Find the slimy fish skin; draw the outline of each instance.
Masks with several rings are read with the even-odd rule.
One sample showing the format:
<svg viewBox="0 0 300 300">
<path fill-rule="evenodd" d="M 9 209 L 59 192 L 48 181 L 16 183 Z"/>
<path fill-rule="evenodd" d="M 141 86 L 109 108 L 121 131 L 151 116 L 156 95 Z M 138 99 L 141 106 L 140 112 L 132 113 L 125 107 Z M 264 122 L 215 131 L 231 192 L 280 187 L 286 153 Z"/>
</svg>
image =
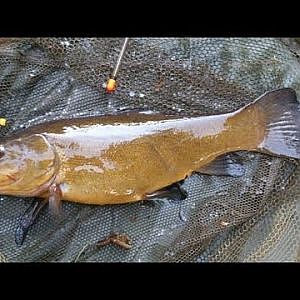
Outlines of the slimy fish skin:
<svg viewBox="0 0 300 300">
<path fill-rule="evenodd" d="M 50 206 L 56 207 L 61 200 L 96 205 L 129 203 L 150 198 L 172 185 L 183 180 L 195 172 L 217 175 L 243 176 L 244 166 L 228 158 L 231 153 L 237 151 L 254 151 L 300 159 L 300 112 L 295 90 L 284 88 L 266 93 L 246 106 L 234 112 L 218 115 L 184 118 L 154 114 L 134 113 L 54 121 L 32 127 L 2 140 L 0 148 L 0 194 L 48 199 Z"/>
</svg>

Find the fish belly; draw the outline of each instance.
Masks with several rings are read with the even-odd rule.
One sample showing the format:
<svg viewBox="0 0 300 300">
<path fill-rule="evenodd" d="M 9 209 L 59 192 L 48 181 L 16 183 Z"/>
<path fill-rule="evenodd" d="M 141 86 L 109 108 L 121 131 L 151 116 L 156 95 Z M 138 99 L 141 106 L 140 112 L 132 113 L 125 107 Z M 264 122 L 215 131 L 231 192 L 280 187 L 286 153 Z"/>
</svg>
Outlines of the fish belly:
<svg viewBox="0 0 300 300">
<path fill-rule="evenodd" d="M 104 150 L 100 151 L 99 156 L 88 157 L 83 154 L 65 157 L 62 164 L 57 178 L 57 182 L 60 186 L 62 193 L 63 200 L 91 204 L 113 204 L 133 202 L 145 199 L 147 195 L 185 178 L 191 174 L 196 168 L 205 163 L 206 154 L 202 155 L 199 151 L 192 151 L 200 145 L 192 145 L 190 140 L 189 144 L 184 136 L 176 135 L 161 134 L 155 137 L 144 137 L 130 142 L 113 145 Z"/>
</svg>

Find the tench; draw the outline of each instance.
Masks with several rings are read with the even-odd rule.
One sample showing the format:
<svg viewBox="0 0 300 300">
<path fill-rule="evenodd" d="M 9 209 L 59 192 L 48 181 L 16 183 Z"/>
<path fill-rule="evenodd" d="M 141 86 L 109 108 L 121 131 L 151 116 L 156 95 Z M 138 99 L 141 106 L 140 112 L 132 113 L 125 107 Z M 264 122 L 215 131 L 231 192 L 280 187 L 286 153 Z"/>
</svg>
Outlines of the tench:
<svg viewBox="0 0 300 300">
<path fill-rule="evenodd" d="M 194 172 L 215 175 L 224 175 L 239 176 L 243 175 L 244 167 L 227 156 L 231 152 L 243 150 L 254 151 L 300 159 L 300 111 L 295 91 L 289 88 L 284 88 L 265 93 L 253 102 L 234 112 L 217 115 L 184 118 L 154 114 L 134 113 L 54 121 L 32 127 L 3 140 L 0 147 L 0 194 L 27 197 L 36 197 L 48 199 L 50 206 L 56 207 L 61 200 L 98 205 L 127 203 L 147 199 L 158 195 L 168 187 L 183 180 Z"/>
</svg>

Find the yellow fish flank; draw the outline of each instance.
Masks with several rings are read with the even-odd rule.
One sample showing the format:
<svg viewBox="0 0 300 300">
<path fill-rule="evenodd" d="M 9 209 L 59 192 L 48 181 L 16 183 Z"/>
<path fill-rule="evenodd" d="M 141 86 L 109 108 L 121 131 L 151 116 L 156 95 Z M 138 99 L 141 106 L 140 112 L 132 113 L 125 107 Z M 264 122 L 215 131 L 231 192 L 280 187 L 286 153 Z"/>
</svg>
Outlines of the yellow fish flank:
<svg viewBox="0 0 300 300">
<path fill-rule="evenodd" d="M 290 89 L 281 89 L 267 93 L 238 111 L 226 114 L 200 117 L 184 118 L 136 113 L 55 121 L 35 126 L 6 139 L 1 143 L 0 154 L 0 193 L 7 195 L 36 196 L 42 198 L 49 197 L 50 201 L 64 200 L 88 204 L 117 204 L 138 201 L 146 198 L 153 193 L 182 180 L 194 172 L 202 172 L 203 168 L 209 167 L 213 170 L 214 162 L 225 154 L 240 150 L 261 152 L 300 159 L 299 132 L 300 114 L 295 92 Z"/>
</svg>

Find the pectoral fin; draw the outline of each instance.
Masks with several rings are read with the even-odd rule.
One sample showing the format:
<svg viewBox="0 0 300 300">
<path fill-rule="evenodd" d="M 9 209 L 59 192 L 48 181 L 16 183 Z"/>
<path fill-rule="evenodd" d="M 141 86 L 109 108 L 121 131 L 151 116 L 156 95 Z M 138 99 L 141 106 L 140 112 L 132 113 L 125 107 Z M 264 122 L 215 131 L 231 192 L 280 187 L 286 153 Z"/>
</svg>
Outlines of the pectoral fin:
<svg viewBox="0 0 300 300">
<path fill-rule="evenodd" d="M 30 228 L 35 222 L 42 208 L 47 204 L 48 200 L 45 200 L 41 201 L 37 200 L 37 201 L 32 203 L 22 216 L 16 229 L 15 234 L 15 241 L 18 246 L 22 245 L 27 235 L 28 231 Z"/>
<path fill-rule="evenodd" d="M 187 192 L 183 189 L 179 183 L 175 183 L 162 189 L 146 195 L 146 198 L 147 200 L 157 198 L 168 198 L 176 201 L 183 200 L 187 198 Z"/>
<path fill-rule="evenodd" d="M 48 197 L 44 200 L 39 200 L 31 204 L 22 216 L 16 229 L 15 234 L 15 241 L 18 246 L 22 245 L 27 235 L 28 231 L 36 221 L 38 217 L 39 213 L 46 204 L 49 203 L 49 208 L 53 215 L 60 216 L 61 200 L 61 191 L 58 185 L 54 184 L 50 186 L 50 187 L 47 193 Z"/>
<path fill-rule="evenodd" d="M 223 155 L 217 158 L 210 163 L 202 167 L 196 172 L 209 175 L 226 176 L 238 177 L 243 176 L 245 172 L 245 168 L 243 166 L 239 161 L 237 158 L 237 155 L 231 154 L 226 154 L 228 155 Z"/>
</svg>

